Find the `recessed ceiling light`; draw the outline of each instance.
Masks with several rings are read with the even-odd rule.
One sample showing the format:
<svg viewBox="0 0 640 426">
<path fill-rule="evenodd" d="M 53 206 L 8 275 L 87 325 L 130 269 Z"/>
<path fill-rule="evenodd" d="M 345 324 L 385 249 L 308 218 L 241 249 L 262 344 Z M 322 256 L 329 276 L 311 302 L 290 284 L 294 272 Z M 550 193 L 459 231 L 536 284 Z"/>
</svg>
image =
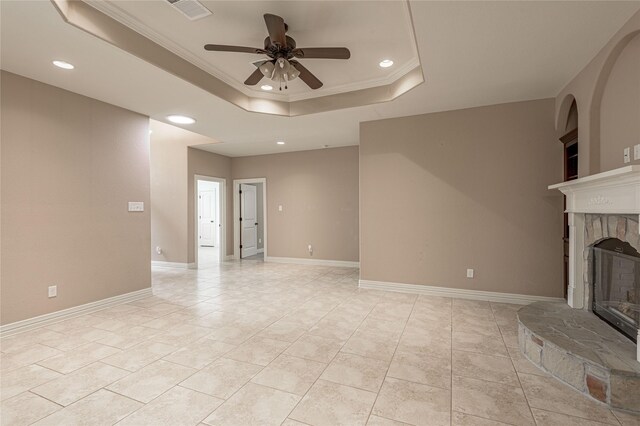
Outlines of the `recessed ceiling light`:
<svg viewBox="0 0 640 426">
<path fill-rule="evenodd" d="M 286 143 L 283 141 L 277 141 L 276 143 L 279 145 L 283 145 Z"/>
<path fill-rule="evenodd" d="M 168 118 L 167 119 L 173 123 L 180 124 L 192 124 L 196 122 L 196 120 L 190 117 L 181 115 L 170 115 L 166 117 Z"/>
<path fill-rule="evenodd" d="M 266 84 L 261 86 L 261 89 L 265 91 L 269 91 L 273 90 L 273 86 Z"/>
<path fill-rule="evenodd" d="M 385 68 L 391 67 L 394 63 L 392 60 L 386 59 L 382 61 L 379 64 L 380 67 Z"/>
<path fill-rule="evenodd" d="M 59 60 L 54 60 L 52 63 L 56 66 L 63 69 L 70 70 L 75 68 L 74 65 L 71 64 L 67 62 Z"/>
</svg>

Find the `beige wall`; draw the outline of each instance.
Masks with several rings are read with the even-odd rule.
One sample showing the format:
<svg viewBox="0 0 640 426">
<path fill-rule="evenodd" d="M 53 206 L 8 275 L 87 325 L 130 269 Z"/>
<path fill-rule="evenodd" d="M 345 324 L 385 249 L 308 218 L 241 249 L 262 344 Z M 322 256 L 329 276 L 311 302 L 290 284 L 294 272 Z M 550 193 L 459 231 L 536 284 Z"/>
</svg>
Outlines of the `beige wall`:
<svg viewBox="0 0 640 426">
<path fill-rule="evenodd" d="M 360 134 L 360 245 L 361 279 L 544 296 L 563 296 L 562 213 L 562 195 L 546 189 L 548 185 L 562 180 L 562 147 L 554 128 L 554 100 L 546 99 L 361 123 Z M 466 268 L 475 268 L 475 279 L 466 279 Z"/>
<path fill-rule="evenodd" d="M 350 261 L 358 261 L 358 146 L 258 156 L 232 158 L 233 179 L 266 178 L 267 198 L 267 252 L 269 257 L 287 257 Z M 308 244 L 312 244 L 315 252 L 310 256 L 307 249 Z M 278 211 L 278 205 L 283 205 L 283 212 Z"/>
<path fill-rule="evenodd" d="M 640 35 L 636 35 L 621 52 L 612 69 L 604 90 L 600 110 L 601 130 L 600 149 L 600 170 L 604 171 L 614 169 L 625 165 L 623 161 L 623 151 L 625 147 L 630 147 L 632 163 L 640 164 L 640 160 L 633 160 L 633 145 L 640 144 Z"/>
<path fill-rule="evenodd" d="M 566 124 L 570 105 L 575 97 L 578 109 L 579 153 L 579 176 L 583 177 L 623 166 L 623 148 L 638 143 L 638 120 L 640 116 L 638 101 L 639 73 L 637 63 L 639 44 L 637 38 L 640 33 L 640 11 L 637 11 L 586 66 L 560 91 L 556 98 L 556 127 L 561 130 Z"/>
<path fill-rule="evenodd" d="M 179 263 L 187 263 L 187 246 L 188 242 L 187 231 L 188 200 L 187 195 L 187 146 L 178 138 L 158 138 L 151 134 L 151 252 L 152 260 Z M 156 247 L 160 247 L 162 251 L 161 255 L 156 253 Z"/>
<path fill-rule="evenodd" d="M 232 226 L 233 208 L 231 174 L 231 158 L 198 149 L 188 148 L 188 165 L 187 188 L 187 196 L 188 200 L 187 205 L 187 235 L 188 243 L 187 247 L 189 263 L 195 262 L 195 230 L 194 226 L 195 222 L 195 175 L 200 175 L 219 178 L 226 179 L 226 252 L 222 255 L 233 254 L 233 230 Z"/>
<path fill-rule="evenodd" d="M 149 158 L 148 117 L 3 71 L 1 75 L 1 190 L 2 196 L 1 219 L 2 234 L 1 239 L 1 323 L 5 324 L 149 287 L 151 283 L 150 271 Z M 147 207 L 143 213 L 127 213 L 127 201 L 143 201 Z M 58 285 L 58 297 L 50 299 L 46 296 L 49 285 Z"/>
</svg>

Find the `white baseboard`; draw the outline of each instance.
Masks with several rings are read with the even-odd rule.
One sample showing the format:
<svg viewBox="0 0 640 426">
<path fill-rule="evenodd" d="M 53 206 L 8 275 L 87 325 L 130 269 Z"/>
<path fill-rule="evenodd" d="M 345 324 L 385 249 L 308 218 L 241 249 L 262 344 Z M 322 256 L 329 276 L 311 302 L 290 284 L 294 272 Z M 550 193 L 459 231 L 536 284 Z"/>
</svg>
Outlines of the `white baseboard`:
<svg viewBox="0 0 640 426">
<path fill-rule="evenodd" d="M 236 257 L 232 254 L 233 255 L 226 255 L 224 258 L 224 260 L 234 260 L 235 258 Z"/>
<path fill-rule="evenodd" d="M 195 269 L 196 265 L 195 263 L 180 263 L 176 262 L 156 261 L 151 261 L 152 266 L 155 267 L 166 267 L 170 268 L 191 269 Z"/>
<path fill-rule="evenodd" d="M 561 298 L 517 294 L 486 291 L 451 288 L 412 284 L 365 280 L 359 280 L 359 287 L 365 289 L 380 290 L 397 292 L 421 294 L 425 295 L 456 298 L 486 301 L 500 303 L 523 304 L 527 304 L 539 301 L 565 301 Z"/>
<path fill-rule="evenodd" d="M 4 337 L 62 321 L 71 318 L 101 310 L 112 306 L 121 304 L 148 297 L 152 295 L 152 290 L 150 287 L 145 289 L 123 294 L 58 311 L 0 326 L 0 336 Z"/>
<path fill-rule="evenodd" d="M 323 266 L 340 267 L 344 267 L 359 268 L 359 262 L 349 261 L 328 260 L 318 259 L 297 258 L 281 257 L 276 257 L 268 256 L 263 259 L 267 262 L 282 263 L 291 264 L 310 265 Z"/>
</svg>

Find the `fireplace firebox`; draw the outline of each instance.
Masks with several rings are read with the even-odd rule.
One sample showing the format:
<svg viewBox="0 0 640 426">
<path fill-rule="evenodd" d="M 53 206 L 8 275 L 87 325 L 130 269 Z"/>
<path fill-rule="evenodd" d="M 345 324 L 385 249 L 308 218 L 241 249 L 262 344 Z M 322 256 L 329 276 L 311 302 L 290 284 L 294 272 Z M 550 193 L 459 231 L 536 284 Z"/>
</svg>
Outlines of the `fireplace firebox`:
<svg viewBox="0 0 640 426">
<path fill-rule="evenodd" d="M 637 332 L 640 321 L 640 254 L 628 242 L 624 242 L 616 238 L 607 238 L 591 247 L 591 260 L 593 268 L 593 287 L 592 310 L 599 317 L 617 329 L 632 340 L 637 343 Z"/>
</svg>

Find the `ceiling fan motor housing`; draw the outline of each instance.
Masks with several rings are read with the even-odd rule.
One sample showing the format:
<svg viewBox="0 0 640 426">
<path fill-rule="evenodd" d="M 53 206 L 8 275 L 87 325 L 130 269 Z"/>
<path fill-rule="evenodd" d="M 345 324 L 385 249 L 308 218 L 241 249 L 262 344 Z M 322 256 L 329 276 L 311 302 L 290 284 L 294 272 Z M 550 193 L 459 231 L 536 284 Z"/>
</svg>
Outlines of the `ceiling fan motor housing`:
<svg viewBox="0 0 640 426">
<path fill-rule="evenodd" d="M 279 53 L 285 58 L 289 59 L 294 56 L 292 52 L 296 47 L 296 43 L 294 39 L 288 36 L 286 36 L 287 47 L 280 46 L 272 43 L 270 37 L 267 36 L 264 41 L 264 50 L 265 50 L 272 54 L 275 59 Z"/>
</svg>

